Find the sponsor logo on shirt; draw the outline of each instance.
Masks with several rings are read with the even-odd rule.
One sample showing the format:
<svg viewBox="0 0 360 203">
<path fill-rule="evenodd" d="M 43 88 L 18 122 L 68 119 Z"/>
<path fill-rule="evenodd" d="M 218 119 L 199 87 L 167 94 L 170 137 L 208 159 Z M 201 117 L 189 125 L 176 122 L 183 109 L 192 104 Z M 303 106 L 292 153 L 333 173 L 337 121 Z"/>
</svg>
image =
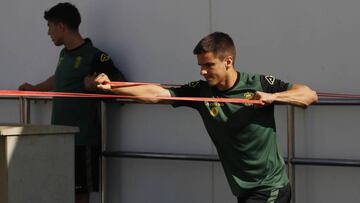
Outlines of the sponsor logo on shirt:
<svg viewBox="0 0 360 203">
<path fill-rule="evenodd" d="M 219 113 L 219 109 L 217 107 L 213 107 L 210 109 L 210 113 L 212 117 L 216 117 Z"/>
<path fill-rule="evenodd" d="M 219 109 L 222 108 L 220 107 L 225 105 L 223 103 L 215 102 L 204 102 L 205 104 L 205 106 L 207 106 L 209 110 L 210 115 L 215 118 L 219 113 Z"/>
</svg>

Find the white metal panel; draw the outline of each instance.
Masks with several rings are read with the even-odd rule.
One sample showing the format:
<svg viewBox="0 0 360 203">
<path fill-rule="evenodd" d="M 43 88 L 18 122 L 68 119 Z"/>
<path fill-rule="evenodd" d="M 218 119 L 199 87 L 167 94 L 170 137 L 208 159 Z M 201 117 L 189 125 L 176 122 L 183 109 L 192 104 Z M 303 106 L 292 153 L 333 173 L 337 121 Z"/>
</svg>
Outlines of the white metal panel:
<svg viewBox="0 0 360 203">
<path fill-rule="evenodd" d="M 110 129 L 108 133 L 108 149 L 115 150 L 155 152 L 182 153 L 192 153 L 207 154 L 212 153 L 211 141 L 205 130 L 200 117 L 196 111 L 188 108 L 179 108 L 175 109 L 169 105 L 125 104 L 123 107 L 118 104 L 110 104 L 107 111 L 108 117 L 108 129 Z"/>
<path fill-rule="evenodd" d="M 212 182 L 210 164 L 205 162 L 182 161 L 168 160 L 127 159 L 110 159 L 109 169 L 109 173 L 112 174 L 111 181 L 117 182 L 116 186 L 111 183 L 107 195 L 108 202 L 136 203 L 151 202 L 173 203 L 194 202 L 202 202 L 204 203 L 211 202 L 211 192 Z"/>
</svg>

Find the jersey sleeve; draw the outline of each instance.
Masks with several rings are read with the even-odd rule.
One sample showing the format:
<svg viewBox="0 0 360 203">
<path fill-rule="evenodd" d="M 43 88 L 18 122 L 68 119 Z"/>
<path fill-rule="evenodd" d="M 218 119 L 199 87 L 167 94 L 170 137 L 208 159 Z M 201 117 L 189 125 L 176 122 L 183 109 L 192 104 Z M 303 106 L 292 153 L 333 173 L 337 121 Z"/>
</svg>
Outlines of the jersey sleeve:
<svg viewBox="0 0 360 203">
<path fill-rule="evenodd" d="M 268 93 L 272 93 L 285 91 L 291 88 L 292 85 L 291 84 L 278 79 L 273 76 L 265 75 L 260 75 L 260 80 L 263 91 Z"/>
<path fill-rule="evenodd" d="M 168 88 L 168 89 L 170 92 L 172 97 L 200 97 L 200 91 L 201 85 L 200 81 L 194 81 L 180 87 L 172 88 Z M 172 104 L 173 107 L 185 106 L 197 109 L 199 105 L 199 102 L 191 101 L 175 101 Z"/>
<path fill-rule="evenodd" d="M 106 74 L 109 78 L 110 80 L 115 81 L 125 81 L 125 77 L 124 76 L 115 66 L 110 56 L 107 54 L 103 52 L 98 52 L 95 56 L 95 57 L 92 64 L 92 69 L 91 74 L 95 73 L 99 74 L 102 73 Z"/>
</svg>

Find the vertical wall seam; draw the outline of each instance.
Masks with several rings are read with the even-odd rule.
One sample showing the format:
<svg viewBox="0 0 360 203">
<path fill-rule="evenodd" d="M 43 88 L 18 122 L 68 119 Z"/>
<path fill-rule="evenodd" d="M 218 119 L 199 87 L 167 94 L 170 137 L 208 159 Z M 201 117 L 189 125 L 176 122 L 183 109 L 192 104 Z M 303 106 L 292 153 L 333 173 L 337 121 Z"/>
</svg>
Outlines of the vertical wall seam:
<svg viewBox="0 0 360 203">
<path fill-rule="evenodd" d="M 214 0 L 209 0 L 209 33 L 212 33 L 213 31 L 213 5 L 212 1 Z"/>
<path fill-rule="evenodd" d="M 215 167 L 215 162 L 212 162 L 211 165 L 211 202 L 214 203 L 215 203 Z M 209 0 L 209 33 L 212 33 L 213 31 L 213 0 Z M 212 154 L 215 152 L 214 147 L 212 143 L 211 145 L 211 150 Z"/>
</svg>

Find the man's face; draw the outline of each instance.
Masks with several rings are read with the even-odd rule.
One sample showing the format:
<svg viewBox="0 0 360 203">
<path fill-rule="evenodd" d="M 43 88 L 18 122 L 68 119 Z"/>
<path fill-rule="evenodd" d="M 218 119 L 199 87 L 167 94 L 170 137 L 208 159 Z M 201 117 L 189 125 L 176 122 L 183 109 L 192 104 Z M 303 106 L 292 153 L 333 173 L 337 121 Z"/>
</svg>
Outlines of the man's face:
<svg viewBox="0 0 360 203">
<path fill-rule="evenodd" d="M 200 67 L 200 73 L 206 80 L 210 86 L 220 86 L 225 84 L 226 76 L 227 76 L 226 65 L 226 60 L 220 60 L 218 57 L 217 58 L 213 52 L 208 52 L 201 54 L 197 55 L 198 64 Z"/>
<path fill-rule="evenodd" d="M 63 40 L 64 26 L 63 24 L 58 22 L 54 22 L 48 21 L 48 34 L 52 40 L 53 42 L 56 46 L 60 46 L 64 44 Z"/>
</svg>

